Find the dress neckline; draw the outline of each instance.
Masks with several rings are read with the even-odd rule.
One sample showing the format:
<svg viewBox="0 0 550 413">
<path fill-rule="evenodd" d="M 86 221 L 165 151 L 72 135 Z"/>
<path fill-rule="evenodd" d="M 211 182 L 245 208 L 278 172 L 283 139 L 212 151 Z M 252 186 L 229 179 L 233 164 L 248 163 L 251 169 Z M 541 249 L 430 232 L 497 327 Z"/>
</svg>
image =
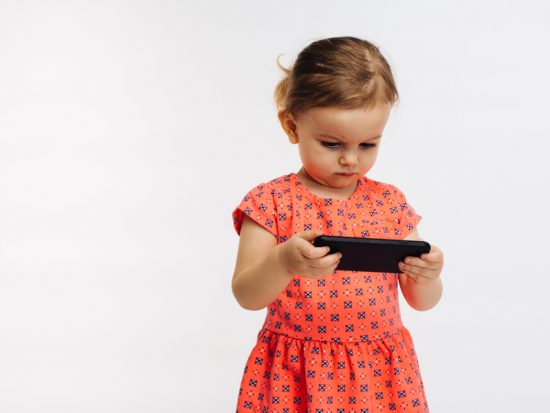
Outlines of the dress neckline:
<svg viewBox="0 0 550 413">
<path fill-rule="evenodd" d="M 356 198 L 360 193 L 365 182 L 366 177 L 362 176 L 358 177 L 357 181 L 357 185 L 354 191 L 350 196 L 346 198 L 330 197 L 323 197 L 316 195 L 312 192 L 307 187 L 300 179 L 296 173 L 292 172 L 291 171 L 290 175 L 294 180 L 304 194 L 311 198 L 320 201 L 324 201 L 329 200 L 339 202 L 347 202 L 352 200 Z"/>
</svg>

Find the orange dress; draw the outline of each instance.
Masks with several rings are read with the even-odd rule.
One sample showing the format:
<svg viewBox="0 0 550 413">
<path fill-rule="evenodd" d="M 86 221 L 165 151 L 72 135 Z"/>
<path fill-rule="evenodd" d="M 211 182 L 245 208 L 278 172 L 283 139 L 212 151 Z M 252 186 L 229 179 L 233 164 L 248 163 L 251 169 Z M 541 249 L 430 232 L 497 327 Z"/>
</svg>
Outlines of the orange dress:
<svg viewBox="0 0 550 413">
<path fill-rule="evenodd" d="M 237 401 L 236 413 L 364 413 L 387 412 L 429 412 L 412 338 L 408 330 L 402 323 L 398 299 L 398 274 L 354 271 L 337 271 L 328 277 L 312 278 L 295 275 L 278 297 L 268 305 L 265 320 L 245 366 Z M 402 239 L 412 231 L 421 219 L 396 186 L 360 176 L 355 192 L 347 199 L 318 197 L 308 190 L 294 172 L 256 186 L 247 193 L 232 214 L 234 226 L 239 235 L 244 213 L 275 236 L 278 244 L 284 242 L 297 232 L 319 230 L 327 235 L 397 239 Z"/>
</svg>

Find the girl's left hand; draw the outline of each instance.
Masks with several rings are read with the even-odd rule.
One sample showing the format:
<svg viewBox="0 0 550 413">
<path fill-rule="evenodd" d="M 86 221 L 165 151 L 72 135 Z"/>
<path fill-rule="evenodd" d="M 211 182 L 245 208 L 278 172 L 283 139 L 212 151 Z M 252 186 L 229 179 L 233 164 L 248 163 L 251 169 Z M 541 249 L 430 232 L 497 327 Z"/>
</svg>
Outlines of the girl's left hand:
<svg viewBox="0 0 550 413">
<path fill-rule="evenodd" d="M 432 244 L 429 253 L 425 253 L 418 257 L 406 257 L 405 260 L 399 263 L 399 267 L 402 273 L 399 275 L 403 274 L 413 281 L 418 284 L 426 284 L 438 278 L 441 273 L 443 265 L 443 252 L 436 246 Z"/>
</svg>

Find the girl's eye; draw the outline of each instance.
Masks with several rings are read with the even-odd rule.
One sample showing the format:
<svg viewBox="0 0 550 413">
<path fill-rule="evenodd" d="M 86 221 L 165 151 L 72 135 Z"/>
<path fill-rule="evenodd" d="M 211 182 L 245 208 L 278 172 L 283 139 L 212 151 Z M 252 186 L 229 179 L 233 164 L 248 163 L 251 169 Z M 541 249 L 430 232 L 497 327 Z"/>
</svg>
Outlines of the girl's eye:
<svg viewBox="0 0 550 413">
<path fill-rule="evenodd" d="M 339 144 L 340 143 L 332 142 L 322 142 L 322 145 L 329 148 L 336 148 Z"/>
<path fill-rule="evenodd" d="M 337 148 L 340 144 L 337 142 L 322 142 L 322 145 L 329 148 Z M 364 149 L 368 149 L 376 146 L 376 144 L 366 143 L 359 145 Z"/>
</svg>

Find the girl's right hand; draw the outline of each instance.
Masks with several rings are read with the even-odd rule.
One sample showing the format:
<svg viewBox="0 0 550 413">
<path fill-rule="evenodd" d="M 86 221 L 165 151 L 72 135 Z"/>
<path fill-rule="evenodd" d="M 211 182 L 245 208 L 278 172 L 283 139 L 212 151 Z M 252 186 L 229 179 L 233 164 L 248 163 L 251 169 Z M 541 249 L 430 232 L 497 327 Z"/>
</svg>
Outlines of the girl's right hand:
<svg viewBox="0 0 550 413">
<path fill-rule="evenodd" d="M 340 261 L 342 254 L 336 253 L 327 255 L 330 250 L 328 246 L 316 247 L 311 243 L 316 237 L 323 235 L 323 232 L 311 230 L 294 234 L 289 240 L 280 245 L 279 258 L 281 262 L 292 274 L 296 274 L 310 278 L 316 278 L 333 274 Z"/>
</svg>

